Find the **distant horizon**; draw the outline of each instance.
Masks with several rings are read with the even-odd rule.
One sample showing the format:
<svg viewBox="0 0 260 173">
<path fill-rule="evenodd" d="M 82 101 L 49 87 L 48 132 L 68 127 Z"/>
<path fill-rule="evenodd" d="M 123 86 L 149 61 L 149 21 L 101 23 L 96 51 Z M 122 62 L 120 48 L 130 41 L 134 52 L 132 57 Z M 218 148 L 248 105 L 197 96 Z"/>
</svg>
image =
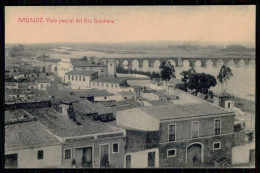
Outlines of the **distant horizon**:
<svg viewBox="0 0 260 173">
<path fill-rule="evenodd" d="M 193 43 L 193 45 L 198 45 L 202 44 L 204 46 L 222 46 L 235 45 L 239 45 L 250 48 L 255 48 L 255 43 L 253 43 L 246 41 L 189 41 L 163 40 L 144 40 L 142 41 L 131 41 L 109 42 L 92 41 L 90 42 L 86 41 L 72 42 L 44 42 L 26 43 L 21 42 L 19 43 L 4 43 L 7 45 L 17 45 L 22 44 L 26 45 L 39 44 L 81 44 L 79 43 L 88 44 L 125 44 L 146 43 L 146 44 L 150 42 L 152 43 L 156 43 L 162 42 L 166 43 L 169 42 L 169 44 L 174 44 L 178 45 L 178 41 L 180 45 L 181 44 L 184 44 Z M 226 45 L 223 45 L 224 44 Z"/>
</svg>

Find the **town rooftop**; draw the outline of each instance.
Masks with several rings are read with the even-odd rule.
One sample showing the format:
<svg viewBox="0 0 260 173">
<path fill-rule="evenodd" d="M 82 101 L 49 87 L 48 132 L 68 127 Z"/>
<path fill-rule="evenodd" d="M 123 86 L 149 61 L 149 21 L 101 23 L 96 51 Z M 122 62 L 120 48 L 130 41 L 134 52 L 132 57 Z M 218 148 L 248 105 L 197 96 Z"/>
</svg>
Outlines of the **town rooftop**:
<svg viewBox="0 0 260 173">
<path fill-rule="evenodd" d="M 185 104 L 179 105 L 181 104 L 176 105 L 172 105 L 152 107 L 143 107 L 139 108 L 140 110 L 149 115 L 157 119 L 162 120 L 172 119 L 187 118 L 199 116 L 210 115 L 220 114 L 224 114 L 231 113 L 221 108 L 215 106 L 209 103 L 203 102 L 202 103 L 194 104 Z"/>
<path fill-rule="evenodd" d="M 95 73 L 98 73 L 96 71 L 92 71 L 82 70 L 73 70 L 75 71 L 71 71 L 65 74 L 70 75 L 74 75 L 85 76 L 89 76 Z"/>
</svg>

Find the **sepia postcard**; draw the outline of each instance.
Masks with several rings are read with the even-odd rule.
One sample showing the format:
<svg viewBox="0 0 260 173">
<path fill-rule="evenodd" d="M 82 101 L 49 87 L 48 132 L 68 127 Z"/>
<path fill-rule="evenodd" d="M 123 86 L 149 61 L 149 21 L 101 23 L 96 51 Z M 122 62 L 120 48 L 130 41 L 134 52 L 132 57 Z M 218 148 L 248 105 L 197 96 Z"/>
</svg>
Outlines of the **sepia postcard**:
<svg viewBox="0 0 260 173">
<path fill-rule="evenodd" d="M 255 168 L 255 45 L 256 5 L 224 6 L 206 6 L 5 6 L 5 119 L 4 123 L 5 135 L 5 168 L 153 168 Z"/>
</svg>

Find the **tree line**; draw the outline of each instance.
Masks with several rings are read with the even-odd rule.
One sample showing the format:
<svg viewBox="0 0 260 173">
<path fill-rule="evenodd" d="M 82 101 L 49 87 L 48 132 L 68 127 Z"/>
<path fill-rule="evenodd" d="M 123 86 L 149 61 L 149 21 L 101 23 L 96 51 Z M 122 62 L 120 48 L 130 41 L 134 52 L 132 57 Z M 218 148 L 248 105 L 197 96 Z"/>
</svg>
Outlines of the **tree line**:
<svg viewBox="0 0 260 173">
<path fill-rule="evenodd" d="M 224 92 L 224 85 L 226 85 L 226 91 L 228 82 L 233 75 L 232 70 L 228 67 L 225 65 L 223 65 L 220 70 L 219 75 L 218 73 L 217 79 L 214 76 L 209 74 L 203 73 L 197 73 L 193 66 L 188 70 L 180 72 L 183 77 L 182 76 L 181 81 L 184 82 L 184 86 L 181 84 L 177 84 L 176 87 L 186 92 L 191 91 L 192 94 L 197 95 L 198 93 L 202 93 L 204 95 L 206 100 L 209 96 L 213 98 L 213 92 L 209 89 L 216 86 L 217 85 L 217 81 L 221 84 L 222 88 L 222 92 Z M 123 73 L 140 74 L 148 76 L 152 79 L 154 78 L 163 80 L 164 81 L 168 81 L 172 79 L 176 78 L 174 65 L 173 65 L 168 61 L 169 62 L 162 61 L 159 67 L 160 71 L 160 73 L 154 72 L 146 72 L 129 69 L 129 70 L 125 69 L 120 65 L 117 66 L 117 72 L 119 73 Z"/>
</svg>

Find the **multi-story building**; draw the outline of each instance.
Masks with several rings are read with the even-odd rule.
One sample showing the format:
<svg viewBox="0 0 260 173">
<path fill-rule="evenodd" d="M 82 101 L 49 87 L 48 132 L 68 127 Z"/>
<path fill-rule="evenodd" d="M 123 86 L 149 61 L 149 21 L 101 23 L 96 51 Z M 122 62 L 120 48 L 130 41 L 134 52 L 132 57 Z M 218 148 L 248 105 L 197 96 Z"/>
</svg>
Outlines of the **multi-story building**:
<svg viewBox="0 0 260 173">
<path fill-rule="evenodd" d="M 98 72 L 92 71 L 88 71 L 82 70 L 78 71 L 74 70 L 67 73 L 66 73 L 64 78 L 65 82 L 71 84 L 71 88 L 74 89 L 83 89 L 90 88 L 91 86 L 91 81 L 98 77 Z"/>
<path fill-rule="evenodd" d="M 73 70 L 82 70 L 93 71 L 97 71 L 99 76 L 102 77 L 114 77 L 116 73 L 116 64 L 115 60 L 103 59 L 89 59 L 83 58 L 81 59 L 73 59 L 72 58 L 71 63 L 73 66 Z"/>
<path fill-rule="evenodd" d="M 230 112 L 206 102 L 197 103 L 176 105 L 159 106 L 136 108 L 117 112 L 116 119 L 117 125 L 133 128 L 145 131 L 158 131 L 159 133 L 158 143 L 159 159 L 159 167 L 187 167 L 206 166 L 212 164 L 217 158 L 224 157 L 231 159 L 232 155 L 232 150 L 234 138 L 234 113 Z M 130 158 L 126 152 L 128 163 Z"/>
<path fill-rule="evenodd" d="M 93 59 L 91 60 L 83 58 L 77 59 L 70 59 L 62 58 L 60 62 L 53 64 L 51 68 L 52 72 L 53 72 L 58 75 L 58 76 L 63 78 L 65 75 L 67 73 L 74 70 L 75 71 L 83 71 L 81 70 L 89 71 L 93 71 L 98 72 L 98 75 L 102 77 L 114 77 L 116 73 L 116 64 L 115 60 L 102 59 L 102 60 Z"/>
<path fill-rule="evenodd" d="M 125 138 L 126 134 L 124 129 L 122 129 L 112 126 L 103 123 L 98 120 L 93 119 L 93 117 L 84 114 L 80 112 L 75 111 L 75 115 L 72 119 L 66 118 L 51 108 L 38 108 L 36 109 L 32 109 L 26 110 L 31 114 L 53 134 L 61 140 L 63 144 L 62 153 L 62 167 L 70 168 L 73 167 L 83 168 L 88 167 L 95 167 L 97 168 L 104 167 L 123 168 L 123 161 L 125 153 L 124 149 L 125 143 Z"/>
</svg>

